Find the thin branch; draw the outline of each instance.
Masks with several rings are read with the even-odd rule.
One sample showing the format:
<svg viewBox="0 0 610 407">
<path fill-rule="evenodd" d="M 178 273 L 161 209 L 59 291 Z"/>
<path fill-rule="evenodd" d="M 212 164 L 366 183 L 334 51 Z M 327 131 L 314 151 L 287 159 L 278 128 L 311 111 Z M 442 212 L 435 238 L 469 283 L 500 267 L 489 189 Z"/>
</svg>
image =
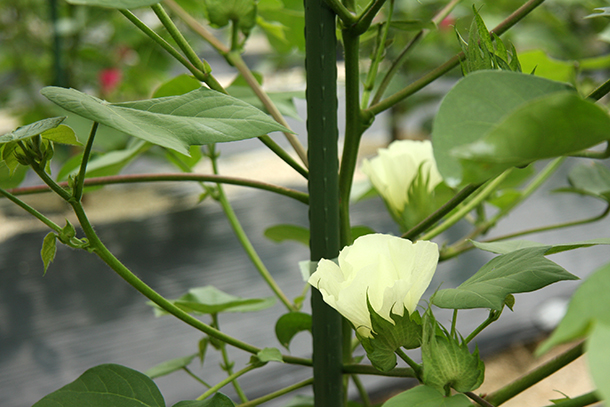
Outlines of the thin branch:
<svg viewBox="0 0 610 407">
<path fill-rule="evenodd" d="M 341 1 L 337 0 L 325 0 L 326 5 L 335 12 L 344 25 L 345 26 L 351 26 L 356 23 L 357 19 L 356 16 L 351 13 L 349 9 L 345 7 Z"/>
<path fill-rule="evenodd" d="M 284 388 L 275 392 L 269 394 L 242 404 L 241 404 L 236 407 L 251 407 L 256 406 L 288 393 L 293 391 L 313 384 L 313 378 L 311 378 L 306 380 Z"/>
</svg>

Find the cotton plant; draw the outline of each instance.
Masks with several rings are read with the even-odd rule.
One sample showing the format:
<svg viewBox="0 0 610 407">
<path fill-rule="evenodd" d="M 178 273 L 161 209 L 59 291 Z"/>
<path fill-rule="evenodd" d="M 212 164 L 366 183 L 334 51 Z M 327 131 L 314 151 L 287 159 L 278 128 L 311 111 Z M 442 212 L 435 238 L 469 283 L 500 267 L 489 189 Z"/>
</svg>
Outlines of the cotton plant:
<svg viewBox="0 0 610 407">
<path fill-rule="evenodd" d="M 437 168 L 433 152 L 432 143 L 428 140 L 398 140 L 393 142 L 386 148 L 379 149 L 376 157 L 369 159 L 364 159 L 362 163 L 362 171 L 369 179 L 374 188 L 383 199 L 390 214 L 404 233 L 424 219 L 442 204 L 442 200 L 446 196 L 442 177 Z M 436 192 L 438 186 L 438 195 Z"/>
</svg>

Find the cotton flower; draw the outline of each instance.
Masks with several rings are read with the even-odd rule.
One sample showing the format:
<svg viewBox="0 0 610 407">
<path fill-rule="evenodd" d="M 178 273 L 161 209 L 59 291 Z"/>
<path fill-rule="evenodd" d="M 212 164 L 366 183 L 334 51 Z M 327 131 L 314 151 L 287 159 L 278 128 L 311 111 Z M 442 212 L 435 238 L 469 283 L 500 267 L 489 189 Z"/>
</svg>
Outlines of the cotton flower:
<svg viewBox="0 0 610 407">
<path fill-rule="evenodd" d="M 362 170 L 369 178 L 374 187 L 386 202 L 391 210 L 401 213 L 409 202 L 410 189 L 417 178 L 418 172 L 421 168 L 422 179 L 429 193 L 443 180 L 437 168 L 432 149 L 431 141 L 398 140 L 393 142 L 386 148 L 379 149 L 378 156 L 370 160 L 364 160 Z"/>
<path fill-rule="evenodd" d="M 333 261 L 322 259 L 308 281 L 313 286 L 319 289 L 325 302 L 335 309 L 351 322 L 362 336 L 371 337 L 372 324 L 367 304 L 367 297 L 374 311 L 388 321 L 394 323 L 389 312 L 403 316 L 405 307 L 411 315 L 415 311 L 421 297 L 429 285 L 438 263 L 438 248 L 435 243 L 427 241 L 412 242 L 395 236 L 380 234 L 370 234 L 358 238 L 352 246 L 345 247 L 339 254 L 338 265 Z"/>
</svg>

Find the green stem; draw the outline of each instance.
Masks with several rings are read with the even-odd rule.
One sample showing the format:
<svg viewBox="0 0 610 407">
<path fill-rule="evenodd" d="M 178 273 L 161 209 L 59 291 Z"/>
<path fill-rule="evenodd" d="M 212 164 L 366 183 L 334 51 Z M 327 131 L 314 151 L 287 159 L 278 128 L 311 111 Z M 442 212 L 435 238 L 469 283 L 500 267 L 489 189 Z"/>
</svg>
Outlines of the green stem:
<svg viewBox="0 0 610 407">
<path fill-rule="evenodd" d="M 359 376 L 355 375 L 351 375 L 351 377 L 358 391 L 361 400 L 364 407 L 370 407 L 371 403 L 370 398 L 366 389 L 359 377 Z"/>
<path fill-rule="evenodd" d="M 386 22 L 380 29 L 382 30 L 380 38 L 378 34 L 378 40 L 375 53 L 372 59 L 368 74 L 363 87 L 363 91 L 361 103 L 361 108 L 364 109 L 368 104 L 370 95 L 374 87 L 378 72 L 379 65 L 383 57 L 386 45 L 387 37 L 394 8 L 394 0 L 390 0 L 390 5 Z"/>
<path fill-rule="evenodd" d="M 175 59 L 190 71 L 197 79 L 202 81 L 205 79 L 205 75 L 194 66 L 169 43 L 149 27 L 136 16 L 128 10 L 120 9 L 119 11 L 139 29 L 169 53 Z"/>
<path fill-rule="evenodd" d="M 225 194 L 224 189 L 221 184 L 218 184 L 218 200 L 236 236 L 246 253 L 261 276 L 277 297 L 284 305 L 288 311 L 295 311 L 296 307 L 289 300 L 275 281 L 260 258 L 247 236 Z M 210 156 L 212 163 L 214 173 L 218 175 L 217 160 L 215 153 L 211 152 Z"/>
<path fill-rule="evenodd" d="M 350 29 L 353 35 L 357 36 L 361 35 L 368 30 L 373 20 L 378 13 L 381 8 L 385 4 L 386 0 L 373 0 L 369 5 L 362 13 L 357 19 L 356 24 L 352 27 Z M 389 18 L 388 20 L 388 26 L 389 24 Z"/>
<path fill-rule="evenodd" d="M 23 209 L 38 219 L 47 226 L 51 229 L 57 233 L 61 233 L 62 228 L 46 217 L 35 209 L 19 199 L 15 196 L 9 192 L 1 188 L 0 189 L 0 194 L 4 196 Z"/>
<path fill-rule="evenodd" d="M 402 235 L 403 238 L 411 240 L 415 238 L 421 233 L 436 223 L 461 203 L 480 187 L 480 185 L 469 184 L 461 190 L 437 210 L 431 214 L 417 225 Z"/>
<path fill-rule="evenodd" d="M 395 350 L 395 352 L 398 356 L 410 366 L 415 374 L 415 376 L 421 383 L 422 366 L 418 364 L 414 361 L 400 348 L 399 348 Z"/>
<path fill-rule="evenodd" d="M 236 407 L 251 407 L 259 405 L 291 392 L 310 385 L 314 383 L 314 379 L 312 378 L 306 380 L 284 388 L 275 392 L 269 394 L 242 404 L 241 404 Z"/>
<path fill-rule="evenodd" d="M 335 12 L 344 25 L 345 26 L 352 26 L 357 20 L 356 16 L 352 14 L 348 8 L 343 5 L 339 0 L 325 0 L 326 5 Z"/>
<path fill-rule="evenodd" d="M 511 171 L 510 169 L 501 174 L 491 181 L 488 182 L 475 197 L 458 210 L 444 222 L 421 237 L 420 240 L 429 240 L 448 229 L 460 220 L 481 203 L 492 193 L 495 191 L 498 186 L 504 181 Z"/>
<path fill-rule="evenodd" d="M 337 81 L 337 67 L 336 14 L 321 0 L 306 0 L 305 5 L 306 79 L 308 155 L 309 169 L 308 187 L 310 195 L 309 219 L 310 223 L 310 260 L 316 262 L 323 258 L 331 259 L 338 256 L 340 245 L 338 169 Z M 314 403 L 316 407 L 342 407 L 344 390 L 342 376 L 342 316 L 323 301 L 321 293 L 313 288 L 311 297 L 313 349 L 314 358 L 313 377 Z"/>
<path fill-rule="evenodd" d="M 425 87 L 429 84 L 442 76 L 457 66 L 464 57 L 463 51 L 451 58 L 446 62 L 433 70 L 418 80 L 412 83 L 396 93 L 381 101 L 370 106 L 370 107 L 363 112 L 375 115 L 388 109 Z M 492 30 L 499 36 L 501 35 L 517 23 L 537 7 L 542 4 L 545 0 L 530 0 L 518 9 Z"/>
<path fill-rule="evenodd" d="M 371 103 L 372 105 L 378 103 L 395 75 L 403 65 L 409 53 L 427 34 L 431 30 L 423 29 L 417 33 L 405 47 L 396 60 L 392 64 L 390 68 L 384 77 Z M 463 0 L 453 0 L 448 4 L 436 15 L 432 18 L 432 22 L 437 25 L 445 18 L 447 17 L 457 4 Z"/>
<path fill-rule="evenodd" d="M 231 366 L 231 362 L 228 355 L 225 344 L 221 342 L 220 346 L 220 350 L 224 366 L 221 366 L 227 373 L 230 377 L 234 373 Z M 248 402 L 248 400 L 239 383 L 235 378 L 232 383 L 235 390 L 242 403 Z M 221 330 L 218 323 L 218 314 L 214 313 L 212 316 L 212 326 L 217 329 Z"/>
<path fill-rule="evenodd" d="M 343 372 L 347 374 L 361 374 L 392 377 L 397 377 L 412 378 L 416 377 L 413 369 L 409 368 L 395 368 L 387 372 L 383 372 L 370 365 L 352 364 L 348 365 L 343 365 Z"/>
<path fill-rule="evenodd" d="M 562 354 L 547 362 L 513 382 L 494 392 L 489 394 L 485 399 L 493 405 L 498 406 L 509 400 L 540 381 L 546 378 L 570 363 L 582 355 L 585 347 L 584 342 L 582 342 Z M 587 404 L 575 404 L 572 406 L 585 405 Z M 561 403 L 557 405 L 568 406 Z"/>
<path fill-rule="evenodd" d="M 465 392 L 464 394 L 470 398 L 474 401 L 480 406 L 483 407 L 495 407 L 483 398 L 472 392 Z"/>
<path fill-rule="evenodd" d="M 453 314 L 451 325 L 451 329 L 450 333 L 451 337 L 455 337 L 457 320 L 458 313 L 458 309 L 454 309 Z"/>
<path fill-rule="evenodd" d="M 184 366 L 182 369 L 194 379 L 198 382 L 204 386 L 208 388 L 211 388 L 211 385 L 206 382 L 192 372 L 188 367 Z"/>
<path fill-rule="evenodd" d="M 92 126 L 88 140 L 83 153 L 81 164 L 78 175 L 75 181 L 75 184 L 73 192 L 73 196 L 75 200 L 80 201 L 82 198 L 84 181 L 86 177 L 86 170 L 88 162 L 90 158 L 91 151 L 99 123 L 95 121 Z"/>
<path fill-rule="evenodd" d="M 606 141 L 606 149 L 603 151 L 598 151 L 586 150 L 571 154 L 569 155 L 572 157 L 578 157 L 594 159 L 603 159 L 610 158 L 610 142 Z"/>
<path fill-rule="evenodd" d="M 65 189 L 57 183 L 48 175 L 44 169 L 40 167 L 38 163 L 32 163 L 31 167 L 34 171 L 49 188 L 58 195 L 64 200 L 68 202 L 72 199 L 72 194 Z M 66 183 L 66 187 L 69 188 L 67 184 Z"/>
<path fill-rule="evenodd" d="M 232 382 L 244 374 L 257 368 L 257 366 L 253 365 L 249 365 L 237 372 L 229 376 L 217 384 L 213 386 L 195 400 L 204 400 L 228 384 Z"/>
<path fill-rule="evenodd" d="M 465 343 L 469 343 L 482 331 L 492 323 L 498 320 L 498 319 L 503 311 L 491 310 L 490 310 L 488 318 L 482 323 L 472 332 L 470 334 L 464 341 Z"/>
<path fill-rule="evenodd" d="M 268 191 L 294 199 L 308 205 L 309 198 L 308 194 L 303 192 L 280 186 L 247 179 L 217 175 L 188 173 L 160 173 L 158 174 L 132 174 L 101 177 L 89 178 L 84 181 L 84 186 L 96 186 L 150 182 L 172 182 L 176 181 L 203 182 L 209 182 L 242 186 Z M 50 187 L 43 185 L 38 186 L 16 188 L 9 191 L 15 195 L 24 195 L 47 192 L 49 191 Z M 68 182 L 62 182 L 58 184 L 61 188 L 68 188 Z"/>
<path fill-rule="evenodd" d="M 359 37 L 347 29 L 343 29 L 343 39 L 345 59 L 345 73 L 346 77 L 345 84 L 345 140 L 339 175 L 339 191 L 341 234 L 341 246 L 351 245 L 352 241 L 349 210 L 350 202 L 350 196 L 354 173 L 357 162 L 360 140 L 364 130 L 359 102 L 359 88 L 360 84 L 359 71 Z"/>
<path fill-rule="evenodd" d="M 567 400 L 559 401 L 550 405 L 545 407 L 582 407 L 586 406 L 602 401 L 600 397 L 596 391 L 592 391 L 592 392 L 573 398 Z"/>
<path fill-rule="evenodd" d="M 607 80 L 588 95 L 588 98 L 590 98 L 596 101 L 600 100 L 601 98 L 610 92 L 610 79 Z"/>
</svg>

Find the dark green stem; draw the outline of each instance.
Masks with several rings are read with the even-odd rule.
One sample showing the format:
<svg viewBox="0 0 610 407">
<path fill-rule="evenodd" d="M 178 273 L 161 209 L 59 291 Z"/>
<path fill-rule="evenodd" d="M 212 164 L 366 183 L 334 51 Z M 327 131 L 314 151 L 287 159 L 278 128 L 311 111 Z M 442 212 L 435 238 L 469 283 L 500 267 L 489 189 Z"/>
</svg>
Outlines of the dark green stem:
<svg viewBox="0 0 610 407">
<path fill-rule="evenodd" d="M 72 194 L 65 189 L 53 180 L 46 172 L 38 163 L 32 163 L 31 167 L 34 171 L 49 188 L 67 202 L 69 202 L 72 198 Z M 69 188 L 67 184 L 66 183 L 66 187 Z"/>
<path fill-rule="evenodd" d="M 357 20 L 356 16 L 351 13 L 348 8 L 343 5 L 339 0 L 325 0 L 325 2 L 337 15 L 342 22 L 344 26 L 352 26 Z"/>
<path fill-rule="evenodd" d="M 250 407 L 257 406 L 271 400 L 284 395 L 288 393 L 310 385 L 315 381 L 311 378 L 306 380 L 284 388 L 275 392 L 269 394 L 265 396 L 250 401 L 246 403 L 240 404 L 236 407 Z"/>
<path fill-rule="evenodd" d="M 476 402 L 479 406 L 484 407 L 495 407 L 483 398 L 472 392 L 465 392 L 464 394 Z"/>
<path fill-rule="evenodd" d="M 90 158 L 91 151 L 99 123 L 95 121 L 92 126 L 88 140 L 83 153 L 81 164 L 78 175 L 75 181 L 73 192 L 73 196 L 75 200 L 80 201 L 82 198 L 84 181 L 86 177 L 86 170 L 88 162 Z"/>
<path fill-rule="evenodd" d="M 184 173 L 160 173 L 158 174 L 133 174 L 102 177 L 89 178 L 84 181 L 84 186 L 99 186 L 117 184 L 124 184 L 150 182 L 186 181 L 195 182 L 208 182 L 244 186 L 264 190 L 291 198 L 308 205 L 309 198 L 307 193 L 271 184 L 241 178 L 207 174 Z M 16 188 L 9 191 L 15 195 L 25 195 L 39 193 L 48 192 L 50 187 L 42 185 L 39 186 Z M 68 188 L 68 181 L 57 184 L 62 188 Z"/>
<path fill-rule="evenodd" d="M 57 233 L 61 233 L 62 228 L 46 217 L 35 209 L 19 199 L 15 196 L 9 192 L 1 188 L 0 189 L 0 194 L 4 196 L 23 209 L 38 219 L 47 226 L 51 229 Z"/>
<path fill-rule="evenodd" d="M 359 374 L 374 375 L 392 377 L 397 377 L 414 378 L 415 376 L 413 369 L 409 368 L 395 368 L 387 372 L 383 372 L 370 365 L 352 364 L 348 365 L 343 365 L 343 372 L 349 374 Z"/>
<path fill-rule="evenodd" d="M 234 372 L 231 366 L 232 364 L 229 358 L 225 343 L 220 343 L 220 350 L 223 362 L 222 368 L 226 371 L 229 376 L 232 376 Z M 248 400 L 239 383 L 235 378 L 232 383 L 235 390 L 242 403 L 248 402 Z M 218 316 L 215 312 L 212 316 L 212 326 L 217 329 L 220 330 L 218 322 Z"/>
<path fill-rule="evenodd" d="M 402 235 L 402 237 L 411 240 L 415 239 L 420 234 L 435 224 L 447 214 L 450 212 L 467 198 L 481 186 L 479 185 L 469 184 L 461 190 L 437 210 L 411 229 Z"/>
<path fill-rule="evenodd" d="M 310 222 L 310 260 L 316 262 L 323 258 L 331 259 L 337 257 L 340 249 L 339 216 L 337 96 L 337 79 L 336 56 L 337 52 L 335 14 L 322 0 L 305 0 L 306 75 L 307 121 L 309 174 L 308 185 L 310 200 L 309 218 Z M 316 407 L 340 407 L 344 405 L 343 397 L 342 362 L 342 318 L 339 313 L 325 303 L 320 292 L 313 288 L 311 297 L 313 321 L 312 325 L 314 365 L 314 403 Z"/>
<path fill-rule="evenodd" d="M 431 71 L 423 77 L 407 86 L 391 96 L 379 102 L 374 104 L 363 112 L 368 113 L 375 115 L 388 109 L 425 87 L 457 66 L 464 57 L 464 53 L 459 53 L 440 66 Z M 501 35 L 517 23 L 537 7 L 542 4 L 545 0 L 530 0 L 518 9 L 492 30 L 499 36 Z"/>
<path fill-rule="evenodd" d="M 358 393 L 362 402 L 363 407 L 370 407 L 371 403 L 370 398 L 366 389 L 359 377 L 359 376 L 355 375 L 351 375 L 351 377 L 358 391 Z"/>
<path fill-rule="evenodd" d="M 345 72 L 346 76 L 345 85 L 345 116 L 345 138 L 339 178 L 341 233 L 341 247 L 352 244 L 349 209 L 350 201 L 350 196 L 354 173 L 357 162 L 360 140 L 364 129 L 359 102 L 359 88 L 360 84 L 359 69 L 359 37 L 347 29 L 343 29 L 343 39 L 345 58 Z"/>
<path fill-rule="evenodd" d="M 306 178 L 308 178 L 309 174 L 308 171 L 301 166 L 283 149 L 267 135 L 258 137 L 258 139 L 264 144 L 279 157 L 294 169 Z"/>
<path fill-rule="evenodd" d="M 592 392 L 573 398 L 557 402 L 545 407 L 582 407 L 586 406 L 602 401 L 600 397 L 596 391 L 592 391 Z"/>
<path fill-rule="evenodd" d="M 585 347 L 584 342 L 582 342 L 564 353 L 545 363 L 541 366 L 528 373 L 524 376 L 496 391 L 484 398 L 493 405 L 498 406 L 509 400 L 567 365 L 582 355 Z M 570 406 L 578 406 L 587 404 L 570 404 Z M 568 406 L 561 403 L 557 405 Z"/>
</svg>

